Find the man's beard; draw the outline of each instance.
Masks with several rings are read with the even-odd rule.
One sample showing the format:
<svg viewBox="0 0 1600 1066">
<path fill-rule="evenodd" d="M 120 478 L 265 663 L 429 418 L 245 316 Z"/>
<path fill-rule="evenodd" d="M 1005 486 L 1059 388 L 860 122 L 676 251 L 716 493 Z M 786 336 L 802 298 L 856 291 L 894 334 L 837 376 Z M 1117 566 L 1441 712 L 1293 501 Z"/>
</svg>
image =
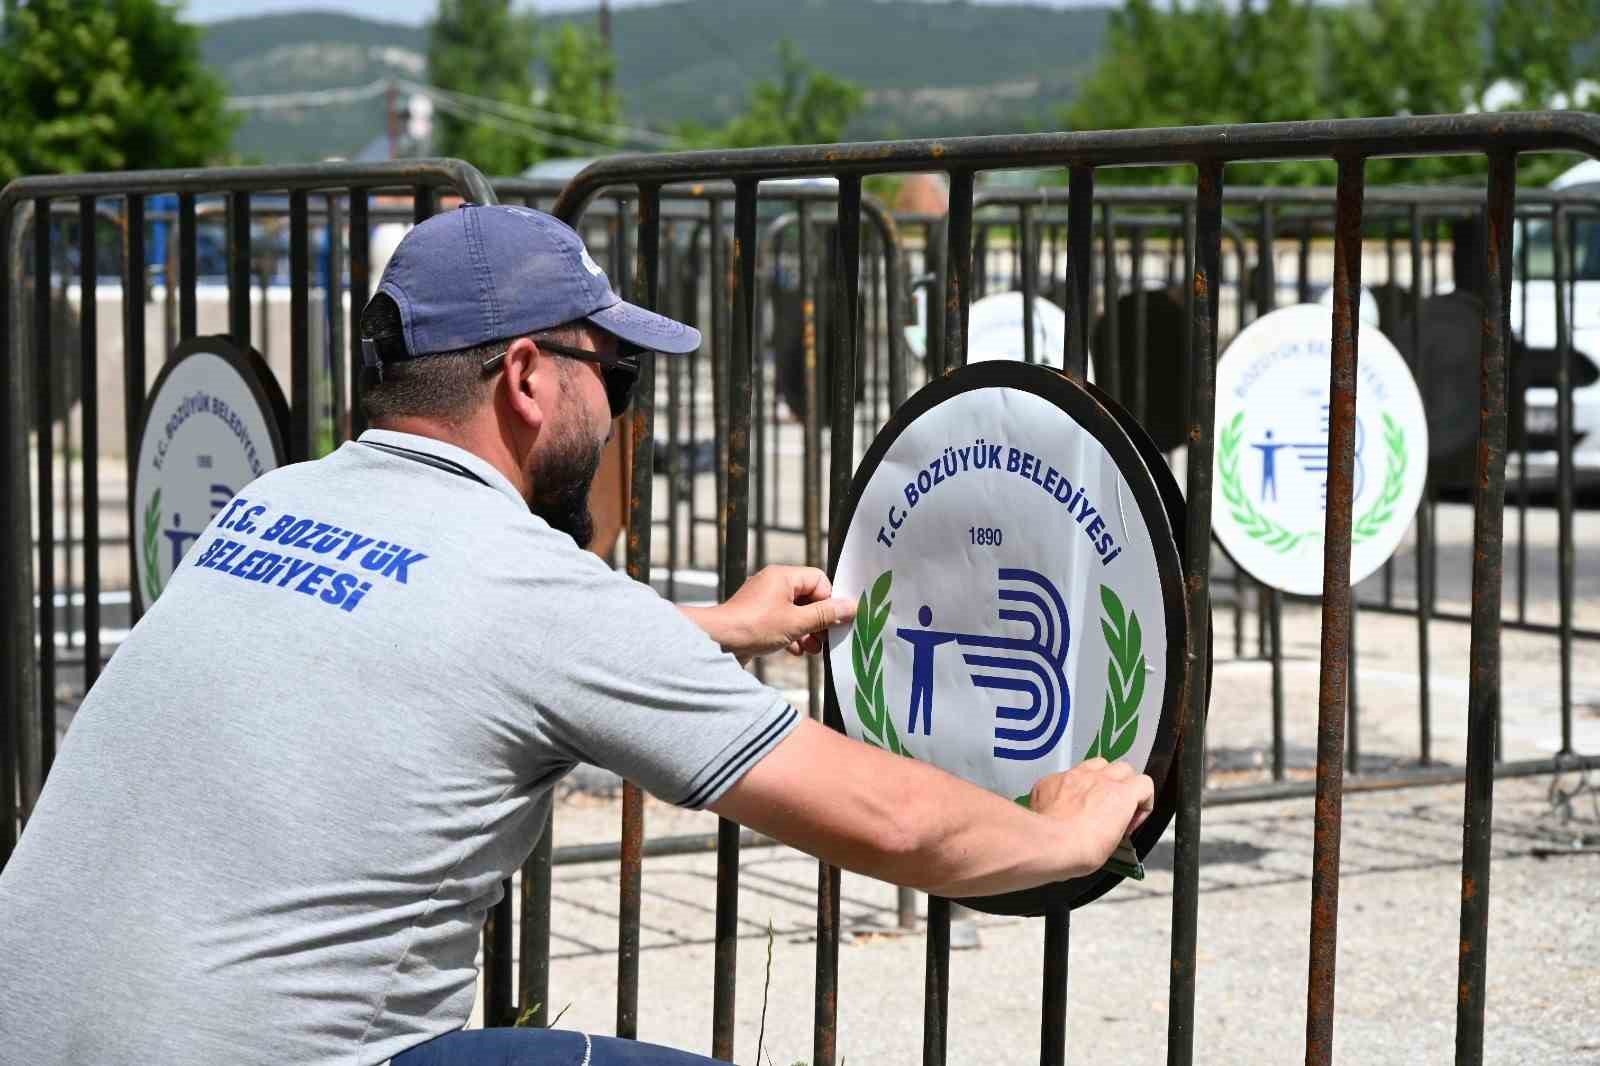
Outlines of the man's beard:
<svg viewBox="0 0 1600 1066">
<path fill-rule="evenodd" d="M 582 433 L 575 428 L 535 461 L 531 472 L 533 489 L 529 505 L 531 512 L 545 521 L 551 528 L 570 535 L 579 548 L 586 548 L 594 537 L 594 525 L 589 505 L 590 488 L 601 461 L 605 441 L 584 440 Z"/>
</svg>

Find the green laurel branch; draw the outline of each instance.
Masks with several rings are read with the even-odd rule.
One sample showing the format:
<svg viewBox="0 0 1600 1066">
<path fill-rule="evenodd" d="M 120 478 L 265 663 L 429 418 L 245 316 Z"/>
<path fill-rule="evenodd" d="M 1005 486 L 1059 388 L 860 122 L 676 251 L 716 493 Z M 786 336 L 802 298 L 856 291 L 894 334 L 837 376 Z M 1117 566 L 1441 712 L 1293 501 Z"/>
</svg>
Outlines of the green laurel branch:
<svg viewBox="0 0 1600 1066">
<path fill-rule="evenodd" d="M 160 593 L 162 586 L 158 564 L 161 511 L 160 506 L 161 492 L 158 488 L 153 494 L 144 514 L 144 526 L 145 540 L 143 554 L 144 579 L 147 596 L 147 603 L 153 603 Z"/>
<path fill-rule="evenodd" d="M 884 683 L 884 634 L 891 606 L 889 596 L 893 571 L 884 571 L 860 597 L 852 634 L 852 662 L 855 678 L 855 710 L 867 742 L 896 754 L 914 758 L 902 744 L 887 706 Z"/>
<path fill-rule="evenodd" d="M 1255 509 L 1242 483 L 1239 472 L 1239 447 L 1242 437 L 1242 426 L 1245 415 L 1241 410 L 1220 434 L 1217 443 L 1218 481 L 1233 518 L 1244 534 L 1280 554 L 1288 554 L 1306 540 L 1320 535 L 1313 532 L 1295 533 Z"/>
<path fill-rule="evenodd" d="M 1104 613 L 1100 624 L 1110 655 L 1107 670 L 1107 686 L 1104 697 L 1102 722 L 1084 758 L 1101 757 L 1111 761 L 1122 758 L 1130 751 L 1137 736 L 1137 724 L 1148 671 L 1148 664 L 1142 650 L 1142 630 L 1136 613 L 1126 611 L 1122 602 L 1112 589 L 1102 584 L 1100 591 Z"/>
<path fill-rule="evenodd" d="M 1352 544 L 1359 544 L 1378 535 L 1394 516 L 1395 505 L 1403 491 L 1408 460 L 1404 430 L 1389 414 L 1383 413 L 1386 456 L 1386 471 L 1384 483 L 1378 499 L 1354 523 L 1352 529 Z"/>
</svg>

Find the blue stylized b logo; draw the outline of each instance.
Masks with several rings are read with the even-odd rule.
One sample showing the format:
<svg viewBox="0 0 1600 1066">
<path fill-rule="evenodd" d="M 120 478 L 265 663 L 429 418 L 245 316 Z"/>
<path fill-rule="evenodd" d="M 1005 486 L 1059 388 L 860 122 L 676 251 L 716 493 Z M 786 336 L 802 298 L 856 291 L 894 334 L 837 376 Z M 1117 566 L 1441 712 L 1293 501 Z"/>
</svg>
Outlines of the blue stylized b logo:
<svg viewBox="0 0 1600 1066">
<path fill-rule="evenodd" d="M 1022 636 L 946 632 L 930 629 L 934 617 L 930 606 L 922 606 L 917 617 L 921 628 L 903 627 L 896 630 L 897 636 L 913 646 L 913 673 L 907 730 L 914 735 L 920 722 L 923 734 L 931 734 L 933 719 L 933 658 L 938 645 L 953 641 L 961 647 L 974 687 L 1016 693 L 1026 697 L 1025 704 L 998 706 L 993 756 L 1013 760 L 1038 760 L 1053 751 L 1063 737 L 1070 714 L 1070 694 L 1065 668 L 1070 639 L 1070 622 L 1065 602 L 1051 581 L 1035 571 L 1002 567 L 998 572 L 999 620 L 1028 625 L 1030 632 Z"/>
</svg>

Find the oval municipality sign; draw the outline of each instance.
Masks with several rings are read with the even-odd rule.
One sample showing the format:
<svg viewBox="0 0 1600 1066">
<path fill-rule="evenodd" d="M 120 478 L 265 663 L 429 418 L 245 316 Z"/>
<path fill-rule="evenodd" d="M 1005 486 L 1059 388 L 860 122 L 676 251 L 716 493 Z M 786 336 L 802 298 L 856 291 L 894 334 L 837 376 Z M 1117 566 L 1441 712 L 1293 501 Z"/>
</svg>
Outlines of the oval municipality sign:
<svg viewBox="0 0 1600 1066">
<path fill-rule="evenodd" d="M 1244 569 L 1266 585 L 1300 595 L 1321 595 L 1328 465 L 1331 309 L 1301 304 L 1270 312 L 1239 333 L 1217 366 L 1214 532 L 1228 553 Z M 1428 462 L 1428 434 L 1423 406 L 1413 378 L 1394 345 L 1377 328 L 1362 326 L 1359 333 L 1352 539 L 1350 574 L 1353 585 L 1378 569 L 1397 548 L 1421 499 Z"/>
<path fill-rule="evenodd" d="M 1167 508 L 1149 469 L 1113 413 L 1083 389 L 1049 368 L 997 361 L 970 365 L 925 386 L 902 407 L 878 436 L 857 472 L 832 551 L 835 593 L 860 599 L 857 621 L 830 636 L 831 724 L 864 742 L 932 763 L 1007 798 L 1023 799 L 1038 779 L 1095 755 L 1128 761 L 1163 782 L 1177 740 L 1186 623 L 1179 560 Z M 1011 913 L 1040 913 L 1053 890 L 1075 905 L 1106 891 L 1117 877 L 1104 871 L 1061 887 L 978 902 L 979 907 Z M 1160 829 L 1134 839 L 1148 851 Z"/>
<path fill-rule="evenodd" d="M 286 461 L 284 445 L 287 406 L 266 362 L 254 352 L 224 337 L 201 337 L 182 343 L 158 376 L 149 396 L 139 437 L 134 485 L 136 574 L 132 583 L 142 608 L 150 607 L 184 555 L 219 510 L 247 483 Z"/>
</svg>

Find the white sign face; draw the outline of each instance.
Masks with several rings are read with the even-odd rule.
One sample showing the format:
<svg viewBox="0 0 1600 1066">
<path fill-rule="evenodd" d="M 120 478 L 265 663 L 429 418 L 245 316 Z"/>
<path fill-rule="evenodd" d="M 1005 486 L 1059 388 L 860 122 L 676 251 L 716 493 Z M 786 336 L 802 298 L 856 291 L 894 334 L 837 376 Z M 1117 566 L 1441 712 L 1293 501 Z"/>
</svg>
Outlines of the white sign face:
<svg viewBox="0 0 1600 1066">
<path fill-rule="evenodd" d="M 254 375 L 244 354 L 225 338 L 198 338 L 183 345 L 159 377 L 148 400 L 135 473 L 135 545 L 138 571 L 134 583 L 144 607 L 153 603 L 190 546 L 239 489 L 286 459 L 267 390 L 277 390 L 270 376 Z"/>
<path fill-rule="evenodd" d="M 1165 714 L 1181 684 L 1182 605 L 1176 549 L 1149 473 L 1107 413 L 1084 392 L 1045 368 L 988 363 L 959 370 L 915 396 L 872 446 L 832 579 L 836 594 L 859 599 L 858 620 L 830 635 L 830 675 L 846 732 L 857 739 L 934 764 L 1008 798 L 1024 797 L 1038 779 L 1097 754 L 1165 774 L 1177 716 Z M 1074 408 L 1096 413 L 1094 432 L 1056 400 L 1069 391 Z M 1097 434 L 1118 436 L 1116 456 Z"/>
<path fill-rule="evenodd" d="M 1332 312 L 1321 305 L 1298 305 L 1266 314 L 1240 333 L 1220 359 L 1217 368 L 1213 529 L 1237 564 L 1268 586 L 1303 595 L 1321 595 L 1327 480 Z M 1399 546 L 1422 495 L 1428 460 L 1427 426 L 1421 399 L 1409 370 L 1393 344 L 1377 329 L 1365 325 L 1359 331 L 1351 573 L 1352 585 L 1376 571 Z"/>
<path fill-rule="evenodd" d="M 1025 363 L 1024 299 L 1021 292 L 1012 291 L 993 294 L 976 301 L 970 306 L 968 322 L 968 362 L 1002 359 Z M 1049 300 L 1036 296 L 1034 300 L 1034 362 L 1059 367 L 1063 359 L 1066 326 L 1064 312 Z"/>
</svg>

